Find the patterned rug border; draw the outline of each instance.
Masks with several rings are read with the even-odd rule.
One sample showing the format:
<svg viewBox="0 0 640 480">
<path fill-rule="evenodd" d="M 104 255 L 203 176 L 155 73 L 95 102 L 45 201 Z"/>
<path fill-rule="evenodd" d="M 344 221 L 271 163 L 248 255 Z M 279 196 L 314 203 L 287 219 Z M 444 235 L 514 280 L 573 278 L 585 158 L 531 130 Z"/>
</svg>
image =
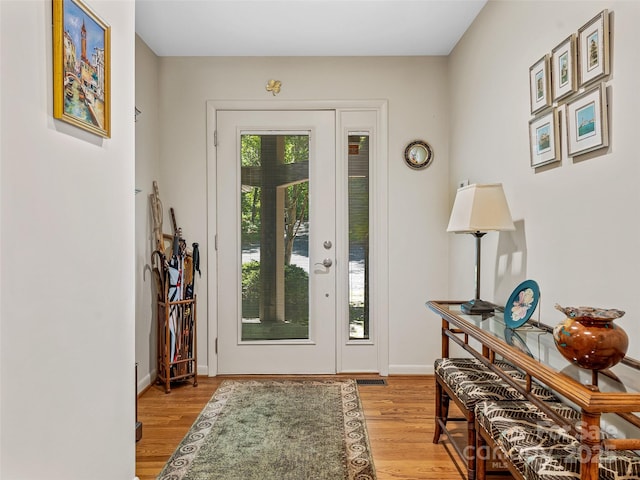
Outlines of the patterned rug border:
<svg viewBox="0 0 640 480">
<path fill-rule="evenodd" d="M 221 383 L 159 475 L 156 480 L 181 480 L 188 472 L 191 465 L 215 424 L 217 419 L 229 400 L 239 387 L 247 385 L 263 385 L 268 384 L 280 386 L 301 384 L 308 385 L 323 385 L 340 386 L 344 427 L 345 448 L 347 459 L 348 480 L 376 480 L 375 468 L 372 457 L 364 413 L 360 399 L 356 380 L 352 379 L 329 380 L 321 379 L 287 379 L 285 380 L 225 380 Z"/>
</svg>

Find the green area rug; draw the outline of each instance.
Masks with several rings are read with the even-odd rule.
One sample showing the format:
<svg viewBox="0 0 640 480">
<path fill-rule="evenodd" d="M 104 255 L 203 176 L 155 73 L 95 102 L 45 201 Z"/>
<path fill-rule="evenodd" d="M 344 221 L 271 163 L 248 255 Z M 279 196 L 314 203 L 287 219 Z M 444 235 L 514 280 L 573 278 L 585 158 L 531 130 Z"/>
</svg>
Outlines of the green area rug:
<svg viewBox="0 0 640 480">
<path fill-rule="evenodd" d="M 218 388 L 160 474 L 157 480 L 376 480 L 375 471 L 369 445 L 364 417 L 355 380 L 263 380 L 224 381 Z"/>
</svg>

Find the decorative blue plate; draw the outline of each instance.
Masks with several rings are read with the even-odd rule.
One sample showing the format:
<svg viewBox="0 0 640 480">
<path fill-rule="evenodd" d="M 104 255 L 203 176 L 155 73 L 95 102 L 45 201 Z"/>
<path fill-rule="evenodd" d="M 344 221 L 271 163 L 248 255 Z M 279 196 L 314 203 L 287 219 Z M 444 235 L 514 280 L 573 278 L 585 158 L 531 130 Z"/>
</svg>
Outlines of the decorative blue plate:
<svg viewBox="0 0 640 480">
<path fill-rule="evenodd" d="M 540 296 L 538 284 L 533 280 L 526 280 L 515 288 L 505 306 L 504 313 L 504 320 L 507 327 L 514 329 L 519 327 L 528 321 L 535 310 Z"/>
</svg>

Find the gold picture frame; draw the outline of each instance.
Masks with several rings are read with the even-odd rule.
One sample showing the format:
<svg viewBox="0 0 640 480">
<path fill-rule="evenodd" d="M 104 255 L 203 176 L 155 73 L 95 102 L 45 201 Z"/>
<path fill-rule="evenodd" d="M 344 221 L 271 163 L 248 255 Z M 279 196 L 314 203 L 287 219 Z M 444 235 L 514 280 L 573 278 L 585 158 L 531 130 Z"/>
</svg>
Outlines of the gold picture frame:
<svg viewBox="0 0 640 480">
<path fill-rule="evenodd" d="M 80 0 L 53 0 L 53 110 L 54 118 L 67 122 L 87 131 L 106 138 L 111 137 L 110 100 L 110 40 L 111 28 L 94 12 Z"/>
<path fill-rule="evenodd" d="M 607 97 L 605 83 L 600 83 L 571 100 L 567 105 L 566 110 L 567 139 L 568 155 L 573 157 L 609 146 L 608 129 Z"/>
<path fill-rule="evenodd" d="M 533 119 L 529 123 L 530 155 L 530 162 L 532 169 L 555 162 L 560 161 L 560 135 L 559 130 L 560 126 L 559 111 L 555 108 L 549 111 L 544 113 Z"/>
<path fill-rule="evenodd" d="M 576 92 L 576 35 L 572 34 L 564 40 L 552 50 L 551 59 L 552 89 L 552 95 L 553 101 L 558 101 Z"/>
<path fill-rule="evenodd" d="M 580 28 L 578 32 L 578 52 L 579 86 L 583 87 L 608 75 L 610 66 L 609 61 L 609 11 L 605 9 Z"/>
<path fill-rule="evenodd" d="M 549 79 L 550 61 L 550 57 L 547 53 L 533 65 L 529 68 L 530 90 L 530 113 L 535 114 L 551 106 L 550 83 Z"/>
</svg>

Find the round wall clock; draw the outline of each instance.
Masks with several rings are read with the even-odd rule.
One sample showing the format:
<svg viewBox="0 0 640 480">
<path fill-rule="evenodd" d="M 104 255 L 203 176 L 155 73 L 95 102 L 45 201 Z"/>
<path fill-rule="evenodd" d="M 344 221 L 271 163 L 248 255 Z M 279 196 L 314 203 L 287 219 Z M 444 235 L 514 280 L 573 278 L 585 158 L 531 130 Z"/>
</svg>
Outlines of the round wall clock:
<svg viewBox="0 0 640 480">
<path fill-rule="evenodd" d="M 427 143 L 419 139 L 408 144 L 405 149 L 404 156 L 406 164 L 413 169 L 421 169 L 425 168 L 431 164 L 434 155 L 431 146 Z"/>
</svg>

